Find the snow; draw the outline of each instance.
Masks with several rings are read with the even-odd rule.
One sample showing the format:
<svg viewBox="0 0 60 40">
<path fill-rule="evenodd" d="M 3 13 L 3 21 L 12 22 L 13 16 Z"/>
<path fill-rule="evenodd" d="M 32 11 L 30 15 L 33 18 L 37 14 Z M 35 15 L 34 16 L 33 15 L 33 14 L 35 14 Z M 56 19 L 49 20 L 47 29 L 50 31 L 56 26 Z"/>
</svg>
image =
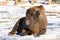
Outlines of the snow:
<svg viewBox="0 0 60 40">
<path fill-rule="evenodd" d="M 49 5 L 44 5 L 46 11 L 47 11 L 56 12 L 54 11 L 59 12 L 60 10 L 60 5 L 58 4 L 53 4 Z"/>
<path fill-rule="evenodd" d="M 14 34 L 15 35 L 8 35 L 8 34 L 12 29 L 18 19 L 22 17 L 27 16 L 25 15 L 26 11 L 27 8 L 24 8 L 20 6 L 22 5 L 18 6 L 19 5 L 15 6 L 0 6 L 0 10 L 1 8 L 0 13 L 0 40 L 60 40 L 60 18 L 57 18 L 59 16 L 60 17 L 60 14 L 58 13 L 53 14 L 55 13 L 52 14 L 55 16 L 48 16 L 53 13 L 46 13 L 48 22 L 46 34 L 42 35 L 38 37 L 35 37 L 32 35 L 27 36 L 29 35 L 26 36 L 22 36 Z M 44 5 L 46 11 L 50 12 L 55 12 L 55 11 L 59 12 L 60 11 L 59 7 L 60 7 L 59 5 Z M 34 4 L 33 6 L 35 6 Z M 37 5 L 37 4 L 36 3 L 36 5 Z M 31 5 L 30 4 L 30 6 L 31 6 Z M 28 5 L 28 7 L 29 7 L 29 6 Z M 52 10 L 53 10 L 54 11 L 52 11 Z M 2 11 L 2 12 L 1 13 L 1 11 Z M 5 11 L 5 12 L 4 13 L 4 11 Z"/>
</svg>

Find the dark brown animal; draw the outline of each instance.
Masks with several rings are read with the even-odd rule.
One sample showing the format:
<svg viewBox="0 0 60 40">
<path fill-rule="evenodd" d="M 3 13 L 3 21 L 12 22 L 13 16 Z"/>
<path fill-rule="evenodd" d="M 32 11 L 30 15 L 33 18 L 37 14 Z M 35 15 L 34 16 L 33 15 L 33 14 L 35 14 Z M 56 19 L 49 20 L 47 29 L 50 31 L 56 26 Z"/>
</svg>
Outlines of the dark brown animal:
<svg viewBox="0 0 60 40">
<path fill-rule="evenodd" d="M 25 22 L 27 27 L 28 27 L 30 31 L 34 36 L 38 36 L 44 34 L 45 34 L 46 31 L 47 21 L 45 13 L 45 10 L 43 6 L 42 5 L 40 6 L 35 6 L 28 9 L 27 10 L 26 14 L 26 18 Z M 18 29 L 20 20 L 18 20 L 18 21 L 15 25 L 13 29 L 9 34 L 15 34 L 15 33 Z M 24 30 L 22 30 L 21 34 L 28 35 L 28 31 Z"/>
</svg>

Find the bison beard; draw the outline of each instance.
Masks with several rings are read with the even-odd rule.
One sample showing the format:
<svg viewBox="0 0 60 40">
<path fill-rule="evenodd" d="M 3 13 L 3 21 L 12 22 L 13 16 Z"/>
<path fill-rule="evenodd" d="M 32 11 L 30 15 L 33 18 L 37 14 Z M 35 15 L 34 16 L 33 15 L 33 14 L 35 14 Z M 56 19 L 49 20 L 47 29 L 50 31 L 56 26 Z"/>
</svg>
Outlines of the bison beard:
<svg viewBox="0 0 60 40">
<path fill-rule="evenodd" d="M 45 10 L 43 6 L 42 5 L 40 6 L 35 6 L 28 9 L 27 8 L 26 17 L 22 18 L 20 19 L 22 20 L 18 20 L 13 29 L 9 34 L 15 34 L 16 30 L 18 32 L 16 33 L 20 35 L 24 35 L 33 34 L 34 36 L 38 36 L 44 34 L 45 34 L 46 31 L 47 21 L 45 13 Z"/>
</svg>

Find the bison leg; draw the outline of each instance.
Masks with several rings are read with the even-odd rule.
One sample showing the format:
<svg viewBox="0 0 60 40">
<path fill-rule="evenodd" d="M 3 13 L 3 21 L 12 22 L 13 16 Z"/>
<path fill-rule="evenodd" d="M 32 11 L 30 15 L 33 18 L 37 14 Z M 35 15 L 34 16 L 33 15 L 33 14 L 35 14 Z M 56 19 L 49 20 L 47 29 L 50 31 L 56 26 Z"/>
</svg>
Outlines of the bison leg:
<svg viewBox="0 0 60 40">
<path fill-rule="evenodd" d="M 19 19 L 13 28 L 11 32 L 10 31 L 8 35 L 12 35 L 15 34 L 15 33 L 17 30 L 19 26 L 19 21 L 20 23 Z"/>
</svg>

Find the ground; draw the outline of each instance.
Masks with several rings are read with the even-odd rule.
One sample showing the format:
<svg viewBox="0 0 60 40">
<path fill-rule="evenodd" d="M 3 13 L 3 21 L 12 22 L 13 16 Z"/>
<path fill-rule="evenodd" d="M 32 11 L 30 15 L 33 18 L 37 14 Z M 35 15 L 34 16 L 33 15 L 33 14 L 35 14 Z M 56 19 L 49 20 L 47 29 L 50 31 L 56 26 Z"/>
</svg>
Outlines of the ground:
<svg viewBox="0 0 60 40">
<path fill-rule="evenodd" d="M 60 40 L 60 11 L 59 13 L 60 9 L 59 10 L 60 6 L 58 5 L 44 5 L 46 12 L 46 14 L 48 22 L 46 34 L 42 35 L 38 37 L 34 37 L 33 35 L 27 36 L 29 35 L 25 36 L 21 36 L 14 34 L 16 35 L 11 35 L 9 36 L 8 34 L 12 29 L 18 19 L 25 16 L 26 10 L 26 9 L 28 9 L 21 6 L 22 7 L 17 6 L 19 7 L 13 6 L 0 6 L 0 10 L 1 8 L 0 13 L 0 40 Z"/>
</svg>

